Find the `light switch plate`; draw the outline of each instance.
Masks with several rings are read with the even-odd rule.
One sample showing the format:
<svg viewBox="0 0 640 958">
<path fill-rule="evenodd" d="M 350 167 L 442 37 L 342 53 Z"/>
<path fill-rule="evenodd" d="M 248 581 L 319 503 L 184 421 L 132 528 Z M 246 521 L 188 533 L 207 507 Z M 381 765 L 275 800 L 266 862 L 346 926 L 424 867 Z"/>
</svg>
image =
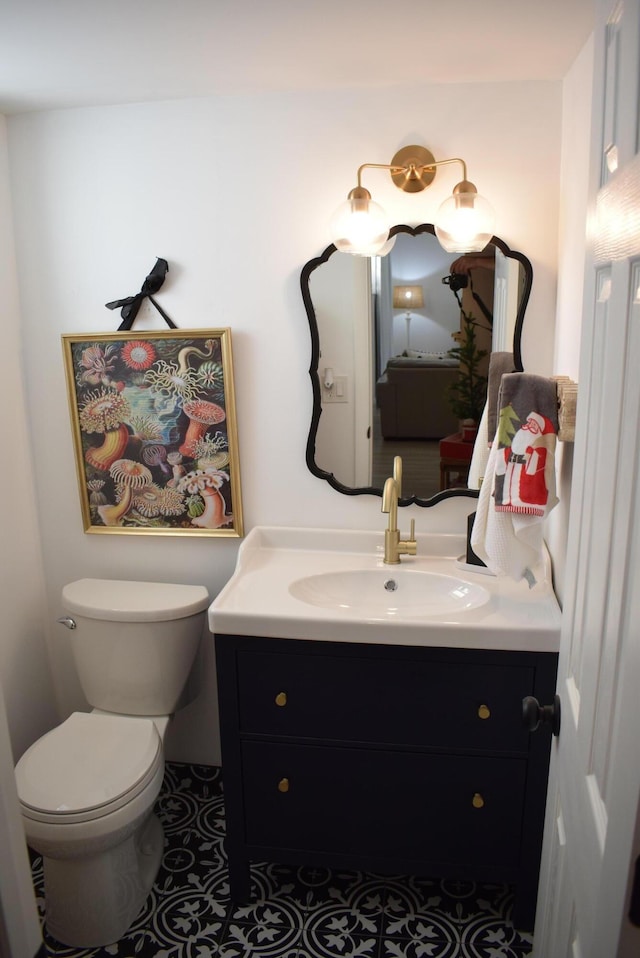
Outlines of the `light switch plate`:
<svg viewBox="0 0 640 958">
<path fill-rule="evenodd" d="M 335 376 L 332 387 L 328 390 L 323 383 L 321 383 L 322 403 L 344 403 L 348 402 L 347 387 L 347 376 Z"/>
</svg>

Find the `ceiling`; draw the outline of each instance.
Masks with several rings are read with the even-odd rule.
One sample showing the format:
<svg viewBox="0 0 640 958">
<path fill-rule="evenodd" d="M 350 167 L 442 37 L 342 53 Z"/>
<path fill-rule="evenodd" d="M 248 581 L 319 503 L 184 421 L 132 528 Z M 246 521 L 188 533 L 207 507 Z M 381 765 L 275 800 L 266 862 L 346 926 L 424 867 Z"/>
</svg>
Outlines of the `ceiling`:
<svg viewBox="0 0 640 958">
<path fill-rule="evenodd" d="M 384 0 L 0 0 L 0 113 L 225 94 L 383 87 L 413 83 L 443 83 L 562 79 L 592 30 L 594 0 L 417 0 L 402 4 Z"/>
</svg>

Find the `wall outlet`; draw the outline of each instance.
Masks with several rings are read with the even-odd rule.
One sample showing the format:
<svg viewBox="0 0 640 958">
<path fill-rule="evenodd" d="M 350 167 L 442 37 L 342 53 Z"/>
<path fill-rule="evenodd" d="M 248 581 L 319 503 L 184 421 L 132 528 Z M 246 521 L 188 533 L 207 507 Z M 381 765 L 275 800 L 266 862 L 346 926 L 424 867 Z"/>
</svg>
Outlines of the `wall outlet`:
<svg viewBox="0 0 640 958">
<path fill-rule="evenodd" d="M 321 381 L 321 399 L 323 404 L 328 403 L 344 403 L 348 402 L 347 387 L 347 376 L 335 376 L 332 386 L 328 389 Z"/>
</svg>

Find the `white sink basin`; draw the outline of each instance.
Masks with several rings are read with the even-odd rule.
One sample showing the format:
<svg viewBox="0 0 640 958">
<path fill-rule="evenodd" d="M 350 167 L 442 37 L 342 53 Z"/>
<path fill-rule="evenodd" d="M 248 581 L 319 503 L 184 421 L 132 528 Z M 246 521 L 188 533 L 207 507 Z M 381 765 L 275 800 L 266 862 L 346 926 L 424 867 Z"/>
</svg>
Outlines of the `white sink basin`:
<svg viewBox="0 0 640 958">
<path fill-rule="evenodd" d="M 546 560 L 545 575 L 533 590 L 524 581 L 517 583 L 470 570 L 457 560 L 465 551 L 465 535 L 448 533 L 417 534 L 417 556 L 403 556 L 399 565 L 383 564 L 384 532 L 274 527 L 255 527 L 240 546 L 235 572 L 210 606 L 208 620 L 212 633 L 290 639 L 465 648 L 558 651 L 560 628 L 560 612 L 551 586 L 550 565 Z"/>
<path fill-rule="evenodd" d="M 416 571 L 398 567 L 393 569 L 351 570 L 321 573 L 297 579 L 289 585 L 289 592 L 295 598 L 315 607 L 361 613 L 365 616 L 383 616 L 394 617 L 438 615 L 476 608 L 489 600 L 490 593 L 481 585 L 464 581 L 456 576 L 422 571 Z"/>
</svg>

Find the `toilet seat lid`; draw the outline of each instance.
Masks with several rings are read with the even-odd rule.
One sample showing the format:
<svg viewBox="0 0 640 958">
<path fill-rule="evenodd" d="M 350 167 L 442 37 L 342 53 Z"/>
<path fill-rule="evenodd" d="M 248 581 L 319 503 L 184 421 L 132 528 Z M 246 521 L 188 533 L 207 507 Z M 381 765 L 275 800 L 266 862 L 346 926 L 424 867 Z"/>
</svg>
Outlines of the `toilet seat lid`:
<svg viewBox="0 0 640 958">
<path fill-rule="evenodd" d="M 132 799 L 146 784 L 162 756 L 162 744 L 156 727 L 151 719 L 77 712 L 32 745 L 18 762 L 15 770 L 18 795 L 27 815 L 32 809 L 35 817 L 46 816 L 69 820 L 78 816 L 95 817 L 90 814 L 93 810 L 111 811 Z"/>
<path fill-rule="evenodd" d="M 107 621 L 142 622 L 157 622 L 184 618 L 203 612 L 208 606 L 210 601 L 207 589 L 201 586 L 119 580 L 109 580 L 85 578 L 65 585 L 62 591 L 62 606 L 69 612 L 89 618 Z"/>
</svg>

